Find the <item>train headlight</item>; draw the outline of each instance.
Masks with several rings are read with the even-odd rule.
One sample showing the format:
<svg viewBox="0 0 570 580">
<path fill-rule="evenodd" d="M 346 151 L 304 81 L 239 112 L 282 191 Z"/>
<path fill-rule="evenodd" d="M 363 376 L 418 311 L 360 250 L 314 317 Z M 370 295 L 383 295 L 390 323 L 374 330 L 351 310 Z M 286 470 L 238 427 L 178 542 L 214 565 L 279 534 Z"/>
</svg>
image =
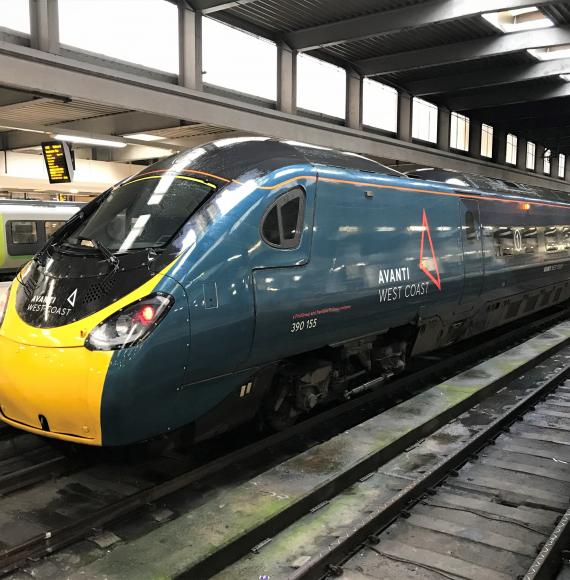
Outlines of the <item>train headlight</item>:
<svg viewBox="0 0 570 580">
<path fill-rule="evenodd" d="M 0 326 L 2 325 L 5 315 L 7 308 L 9 296 L 10 288 L 9 286 L 1 286 L 0 289 Z"/>
<path fill-rule="evenodd" d="M 89 350 L 115 350 L 133 346 L 144 340 L 162 320 L 174 303 L 174 299 L 168 295 L 156 293 L 130 305 L 115 313 L 98 325 L 89 335 L 86 340 L 85 345 Z"/>
</svg>

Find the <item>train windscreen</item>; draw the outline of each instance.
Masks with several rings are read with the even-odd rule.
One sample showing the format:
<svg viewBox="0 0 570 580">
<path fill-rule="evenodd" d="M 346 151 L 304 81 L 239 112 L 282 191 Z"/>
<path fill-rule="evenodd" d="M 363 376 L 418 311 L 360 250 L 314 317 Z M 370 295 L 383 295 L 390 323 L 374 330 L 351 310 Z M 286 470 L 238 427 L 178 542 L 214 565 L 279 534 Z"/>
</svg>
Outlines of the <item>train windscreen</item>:
<svg viewBox="0 0 570 580">
<path fill-rule="evenodd" d="M 63 243 L 69 247 L 88 247 L 95 242 L 115 253 L 162 247 L 168 243 L 188 219 L 216 189 L 216 185 L 205 180 L 171 172 L 157 174 L 140 175 L 111 191 L 100 205 Z"/>
</svg>

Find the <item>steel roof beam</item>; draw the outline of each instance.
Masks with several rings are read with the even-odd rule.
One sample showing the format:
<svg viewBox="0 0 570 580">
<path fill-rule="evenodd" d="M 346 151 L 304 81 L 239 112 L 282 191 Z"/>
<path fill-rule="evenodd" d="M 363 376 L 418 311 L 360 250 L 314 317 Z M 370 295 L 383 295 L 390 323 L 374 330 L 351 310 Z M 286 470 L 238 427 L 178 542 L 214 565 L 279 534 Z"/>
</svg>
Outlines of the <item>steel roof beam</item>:
<svg viewBox="0 0 570 580">
<path fill-rule="evenodd" d="M 359 60 L 355 64 L 362 73 L 367 76 L 373 76 L 420 68 L 463 62 L 488 57 L 498 56 L 520 51 L 548 46 L 557 46 L 570 43 L 570 26 L 559 26 L 543 29 L 512 33 L 490 38 L 486 38 L 399 53 Z"/>
<path fill-rule="evenodd" d="M 548 131 L 544 131 L 536 132 L 524 133 L 527 140 L 535 142 L 535 141 L 542 142 L 545 140 L 568 139 L 570 138 L 570 127 L 566 126 Z"/>
<path fill-rule="evenodd" d="M 216 12 L 233 8 L 253 2 L 255 0 L 235 0 L 231 1 L 227 0 L 182 0 L 179 2 L 176 0 L 168 0 L 171 2 L 177 4 L 182 4 L 195 11 L 200 11 L 205 14 Z"/>
<path fill-rule="evenodd" d="M 553 0 L 538 0 L 533 2 L 528 0 L 479 0 L 475 2 L 471 0 L 435 0 L 426 3 L 348 19 L 337 22 L 316 26 L 292 32 L 287 35 L 287 42 L 296 49 L 306 51 L 318 48 L 367 38 L 391 32 L 399 31 L 442 22 L 446 22 L 487 12 L 520 8 L 531 5 L 538 6 L 549 4 Z M 208 0 L 199 0 L 203 2 Z"/>
<path fill-rule="evenodd" d="M 500 67 L 480 70 L 476 72 L 444 77 L 436 77 L 406 84 L 406 90 L 417 96 L 423 96 L 436 95 L 480 87 L 497 85 L 510 84 L 565 74 L 570 74 L 570 58 L 556 60 L 511 67 Z"/>
<path fill-rule="evenodd" d="M 468 93 L 445 99 L 445 103 L 447 107 L 454 111 L 464 111 L 477 108 L 478 109 L 500 105 L 504 106 L 512 104 L 540 101 L 570 97 L 570 83 L 562 82 L 558 85 L 546 86 L 535 85 L 531 86 L 522 86 L 501 88 L 484 91 L 472 91 Z"/>
<path fill-rule="evenodd" d="M 499 124 L 506 123 L 510 125 L 532 123 L 540 124 L 543 120 L 549 122 L 558 118 L 560 113 L 544 103 L 521 103 L 521 104 L 498 106 L 492 108 L 478 109 L 474 109 L 469 112 L 470 116 L 481 119 L 485 122 L 493 124 L 495 122 Z"/>
</svg>

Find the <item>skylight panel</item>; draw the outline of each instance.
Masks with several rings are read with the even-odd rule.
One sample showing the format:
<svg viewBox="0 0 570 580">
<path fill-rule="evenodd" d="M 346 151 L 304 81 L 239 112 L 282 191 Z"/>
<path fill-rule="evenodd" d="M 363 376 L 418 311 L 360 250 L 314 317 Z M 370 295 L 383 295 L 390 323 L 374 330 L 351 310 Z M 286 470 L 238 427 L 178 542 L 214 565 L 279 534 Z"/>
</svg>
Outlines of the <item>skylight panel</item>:
<svg viewBox="0 0 570 580">
<path fill-rule="evenodd" d="M 562 45 L 542 48 L 530 49 L 528 50 L 529 54 L 530 54 L 539 60 L 544 61 L 566 58 L 570 58 L 570 44 L 566 44 Z"/>
<path fill-rule="evenodd" d="M 531 7 L 488 13 L 481 15 L 484 19 L 503 32 L 507 33 L 539 29 L 554 26 L 553 21 L 541 12 L 537 7 L 531 6 Z"/>
</svg>

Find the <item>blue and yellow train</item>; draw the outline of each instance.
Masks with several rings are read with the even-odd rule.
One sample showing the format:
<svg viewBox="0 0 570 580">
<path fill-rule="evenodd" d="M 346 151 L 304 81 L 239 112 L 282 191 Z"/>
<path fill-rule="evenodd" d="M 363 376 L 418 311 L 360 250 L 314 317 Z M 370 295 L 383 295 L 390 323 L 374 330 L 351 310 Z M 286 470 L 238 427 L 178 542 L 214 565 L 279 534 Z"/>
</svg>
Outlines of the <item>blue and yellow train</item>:
<svg viewBox="0 0 570 580">
<path fill-rule="evenodd" d="M 257 137 L 214 142 L 158 162 L 98 197 L 63 226 L 17 277 L 0 317 L 0 418 L 10 425 L 49 437 L 98 446 L 126 445 L 182 430 L 198 440 L 259 416 L 276 428 L 286 426 L 321 403 L 348 396 L 373 378 L 387 378 L 403 369 L 409 357 L 438 348 L 567 300 L 570 296 L 570 200 L 566 194 L 475 176 L 428 170 L 408 177 L 358 155 Z"/>
</svg>

